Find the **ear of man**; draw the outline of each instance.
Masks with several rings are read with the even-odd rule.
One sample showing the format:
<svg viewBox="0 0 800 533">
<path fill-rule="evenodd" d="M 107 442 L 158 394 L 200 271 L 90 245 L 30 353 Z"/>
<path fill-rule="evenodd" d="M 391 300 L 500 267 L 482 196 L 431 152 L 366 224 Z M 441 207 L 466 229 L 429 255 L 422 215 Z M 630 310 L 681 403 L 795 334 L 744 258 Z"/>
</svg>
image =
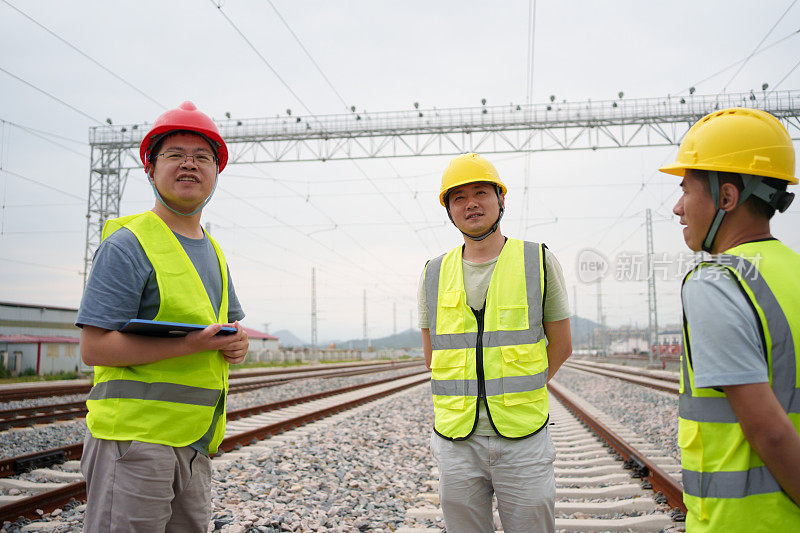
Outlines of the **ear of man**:
<svg viewBox="0 0 800 533">
<path fill-rule="evenodd" d="M 720 208 L 728 212 L 732 211 L 738 205 L 740 196 L 740 191 L 738 187 L 732 183 L 724 183 L 720 185 L 719 208 Z"/>
</svg>

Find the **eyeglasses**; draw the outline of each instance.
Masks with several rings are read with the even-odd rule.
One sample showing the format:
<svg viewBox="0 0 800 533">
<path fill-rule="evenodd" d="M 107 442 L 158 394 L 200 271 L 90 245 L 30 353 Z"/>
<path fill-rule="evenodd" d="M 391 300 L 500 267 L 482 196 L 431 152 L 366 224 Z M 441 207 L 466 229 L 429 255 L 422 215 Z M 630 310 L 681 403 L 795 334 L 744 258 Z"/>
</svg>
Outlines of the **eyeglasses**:
<svg viewBox="0 0 800 533">
<path fill-rule="evenodd" d="M 190 159 L 196 164 L 202 166 L 212 165 L 216 163 L 216 159 L 212 154 L 200 152 L 193 155 L 188 154 L 181 151 L 173 151 L 169 150 L 158 155 L 157 157 L 162 157 L 168 162 L 181 164 Z"/>
</svg>

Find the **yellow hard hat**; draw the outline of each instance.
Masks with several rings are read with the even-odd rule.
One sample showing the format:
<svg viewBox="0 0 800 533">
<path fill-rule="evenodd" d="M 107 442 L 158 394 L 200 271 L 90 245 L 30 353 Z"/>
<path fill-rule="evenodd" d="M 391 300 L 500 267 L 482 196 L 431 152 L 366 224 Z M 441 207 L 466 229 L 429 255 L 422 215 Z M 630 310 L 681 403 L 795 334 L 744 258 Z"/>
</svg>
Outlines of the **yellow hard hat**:
<svg viewBox="0 0 800 533">
<path fill-rule="evenodd" d="M 445 197 L 449 191 L 455 188 L 466 184 L 480 182 L 487 182 L 495 184 L 500 188 L 501 194 L 505 194 L 508 190 L 500 179 L 495 167 L 487 160 L 475 153 L 465 153 L 454 158 L 450 162 L 442 177 L 442 182 L 439 197 L 441 205 L 445 206 Z"/>
<path fill-rule="evenodd" d="M 675 163 L 662 167 L 659 171 L 683 177 L 687 169 L 692 169 L 736 173 L 781 179 L 797 185 L 798 180 L 795 176 L 795 152 L 790 135 L 780 122 L 772 115 L 761 110 L 744 108 L 730 108 L 708 114 L 690 128 L 680 145 Z"/>
</svg>

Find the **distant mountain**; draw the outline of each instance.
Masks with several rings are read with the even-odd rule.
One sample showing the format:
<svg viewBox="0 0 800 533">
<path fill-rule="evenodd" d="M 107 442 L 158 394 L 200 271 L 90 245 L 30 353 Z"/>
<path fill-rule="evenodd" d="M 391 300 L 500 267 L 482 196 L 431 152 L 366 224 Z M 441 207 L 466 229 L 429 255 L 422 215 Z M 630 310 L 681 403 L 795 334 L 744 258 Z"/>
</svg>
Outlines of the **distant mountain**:
<svg viewBox="0 0 800 533">
<path fill-rule="evenodd" d="M 413 348 L 422 346 L 421 335 L 419 329 L 408 329 L 395 335 L 391 335 L 384 337 L 374 339 L 370 339 L 370 346 L 377 348 Z M 337 348 L 364 348 L 364 338 L 335 342 Z"/>
<path fill-rule="evenodd" d="M 572 341 L 573 347 L 577 347 L 583 344 L 590 343 L 598 326 L 596 323 L 588 319 L 582 318 L 576 315 L 570 316 L 570 322 L 572 337 Z"/>
<path fill-rule="evenodd" d="M 272 334 L 272 335 L 278 337 L 280 345 L 283 347 L 298 347 L 305 346 L 307 343 L 298 338 L 294 334 L 287 330 L 281 330 Z"/>
<path fill-rule="evenodd" d="M 370 346 L 377 348 L 387 348 L 422 347 L 421 336 L 419 329 L 408 329 L 397 334 L 370 340 Z M 573 346 L 577 347 L 581 344 L 590 343 L 594 335 L 594 331 L 598 326 L 595 322 L 573 315 L 570 319 Z M 280 344 L 284 347 L 292 347 L 309 346 L 307 342 L 303 341 L 287 330 L 282 330 L 271 334 L 279 338 Z M 364 349 L 364 338 L 341 341 L 328 341 L 319 343 L 320 347 L 326 347 L 333 342 L 337 348 L 351 349 L 355 348 Z"/>
</svg>

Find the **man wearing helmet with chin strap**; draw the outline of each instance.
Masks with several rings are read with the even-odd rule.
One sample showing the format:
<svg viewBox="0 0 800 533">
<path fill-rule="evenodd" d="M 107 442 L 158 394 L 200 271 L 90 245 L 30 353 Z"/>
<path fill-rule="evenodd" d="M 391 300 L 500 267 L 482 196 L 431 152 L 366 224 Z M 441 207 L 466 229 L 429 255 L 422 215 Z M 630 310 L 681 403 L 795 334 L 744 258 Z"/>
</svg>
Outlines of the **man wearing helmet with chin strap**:
<svg viewBox="0 0 800 533">
<path fill-rule="evenodd" d="M 501 522 L 506 533 L 551 532 L 555 529 L 554 514 L 555 484 L 553 466 L 555 452 L 547 427 L 549 416 L 546 384 L 571 353 L 570 313 L 561 267 L 546 245 L 505 238 L 498 227 L 504 210 L 506 188 L 493 165 L 477 154 L 467 153 L 453 159 L 444 173 L 439 199 L 456 228 L 462 232 L 465 244 L 427 263 L 421 277 L 418 296 L 423 348 L 431 379 L 435 420 L 430 446 L 440 469 L 439 494 L 447 531 L 463 533 L 493 533 L 492 494 L 496 494 Z"/>
<path fill-rule="evenodd" d="M 228 160 L 227 148 L 213 121 L 188 101 L 180 106 L 161 115 L 141 143 L 140 155 L 157 200 L 151 211 L 108 220 L 103 230 L 103 242 L 95 254 L 76 323 L 82 329 L 81 350 L 84 363 L 94 366 L 94 385 L 88 397 L 87 433 L 81 463 L 87 486 L 87 506 L 83 526 L 87 532 L 128 531 L 206 531 L 210 518 L 210 454 L 216 451 L 224 434 L 228 365 L 243 362 L 248 350 L 247 336 L 237 321 L 244 318 L 220 246 L 201 228 L 200 217 Z M 180 338 L 160 338 L 123 333 L 117 330 L 132 318 L 210 325 Z M 216 335 L 228 323 L 233 321 L 237 332 L 228 336 Z"/>
<path fill-rule="evenodd" d="M 682 177 L 682 195 L 672 211 L 680 218 L 686 243 L 694 252 L 706 251 L 713 257 L 700 263 L 685 276 L 682 287 L 684 342 L 679 403 L 679 428 L 687 531 L 800 531 L 800 281 L 800 256 L 772 236 L 769 221 L 776 211 L 784 212 L 795 196 L 785 191 L 787 184 L 796 184 L 794 147 L 787 131 L 774 116 L 757 109 L 734 108 L 712 112 L 693 125 L 680 145 L 676 163 L 665 166 L 660 171 Z"/>
</svg>

